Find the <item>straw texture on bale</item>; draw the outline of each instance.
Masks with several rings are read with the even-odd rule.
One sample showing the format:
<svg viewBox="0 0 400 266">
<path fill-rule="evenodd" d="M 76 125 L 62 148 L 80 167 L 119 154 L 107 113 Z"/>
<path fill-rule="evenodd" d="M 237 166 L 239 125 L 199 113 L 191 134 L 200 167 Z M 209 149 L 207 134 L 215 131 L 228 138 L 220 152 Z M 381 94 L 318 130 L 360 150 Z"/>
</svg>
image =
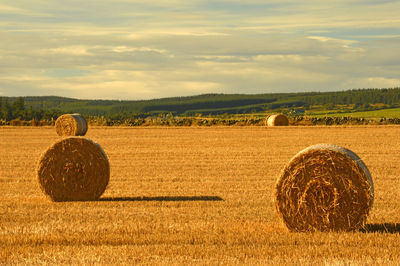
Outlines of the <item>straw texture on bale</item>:
<svg viewBox="0 0 400 266">
<path fill-rule="evenodd" d="M 289 123 L 288 119 L 285 115 L 281 114 L 273 114 L 275 115 L 270 115 L 267 119 L 267 126 L 287 126 Z"/>
<path fill-rule="evenodd" d="M 93 141 L 82 137 L 69 137 L 59 140 L 47 149 L 40 159 L 37 168 L 37 178 L 42 191 L 54 201 L 75 201 L 96 200 L 102 195 L 108 185 L 110 174 L 110 168 L 108 158 L 100 145 Z"/>
<path fill-rule="evenodd" d="M 56 131 L 59 136 L 84 136 L 88 130 L 88 126 L 86 121 L 84 117 L 79 114 L 64 114 L 57 118 L 55 125 Z"/>
<path fill-rule="evenodd" d="M 275 196 L 275 205 L 277 212 L 289 230 L 301 232 L 310 231 L 349 231 L 358 229 L 364 225 L 373 202 L 374 196 L 373 182 L 369 170 L 360 158 L 350 150 L 336 145 L 328 144 L 318 144 L 306 148 L 295 155 L 283 170 L 276 183 Z"/>
</svg>

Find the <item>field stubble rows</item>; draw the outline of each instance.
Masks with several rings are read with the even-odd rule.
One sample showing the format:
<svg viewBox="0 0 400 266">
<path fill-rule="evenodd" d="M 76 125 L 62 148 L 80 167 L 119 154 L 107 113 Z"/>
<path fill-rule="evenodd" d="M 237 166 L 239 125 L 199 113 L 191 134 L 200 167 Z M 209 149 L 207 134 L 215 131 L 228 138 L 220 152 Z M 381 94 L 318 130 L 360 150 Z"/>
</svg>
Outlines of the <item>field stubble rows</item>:
<svg viewBox="0 0 400 266">
<path fill-rule="evenodd" d="M 171 128 L 167 127 L 133 128 L 102 127 L 89 129 L 87 137 L 96 141 L 103 147 L 109 158 L 111 166 L 111 176 L 109 186 L 100 201 L 53 203 L 43 195 L 36 181 L 35 170 L 40 154 L 59 138 L 53 128 L 33 128 L 1 127 L 0 133 L 0 263 L 125 263 L 230 264 L 247 263 L 251 264 L 312 263 L 366 263 L 397 264 L 400 260 L 400 177 L 400 156 L 400 126 L 355 126 L 351 127 L 289 127 L 275 128 L 251 127 Z M 334 143 L 348 148 L 360 156 L 369 168 L 375 183 L 375 202 L 369 217 L 366 232 L 336 233 L 288 233 L 276 215 L 272 200 L 275 181 L 284 165 L 301 149 L 317 143 Z"/>
</svg>

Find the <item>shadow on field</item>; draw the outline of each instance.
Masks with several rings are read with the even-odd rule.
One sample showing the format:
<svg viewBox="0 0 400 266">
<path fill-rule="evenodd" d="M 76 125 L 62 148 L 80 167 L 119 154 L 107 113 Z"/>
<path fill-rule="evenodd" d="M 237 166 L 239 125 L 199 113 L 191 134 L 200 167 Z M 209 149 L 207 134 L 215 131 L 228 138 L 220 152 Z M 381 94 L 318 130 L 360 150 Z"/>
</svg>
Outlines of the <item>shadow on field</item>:
<svg viewBox="0 0 400 266">
<path fill-rule="evenodd" d="M 400 233 L 400 224 L 398 223 L 377 223 L 375 224 L 366 224 L 360 231 L 364 233 L 392 233 L 390 234 Z"/>
<path fill-rule="evenodd" d="M 157 197 L 106 197 L 98 199 L 98 201 L 223 201 L 222 197 L 216 196 L 159 196 Z"/>
</svg>

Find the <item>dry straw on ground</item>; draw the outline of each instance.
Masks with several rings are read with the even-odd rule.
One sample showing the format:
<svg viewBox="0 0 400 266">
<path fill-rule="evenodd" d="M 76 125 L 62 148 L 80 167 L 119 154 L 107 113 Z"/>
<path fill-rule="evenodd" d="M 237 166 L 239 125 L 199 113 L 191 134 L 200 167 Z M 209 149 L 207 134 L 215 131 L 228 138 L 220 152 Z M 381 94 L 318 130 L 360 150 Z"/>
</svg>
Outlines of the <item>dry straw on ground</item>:
<svg viewBox="0 0 400 266">
<path fill-rule="evenodd" d="M 88 126 L 86 121 L 84 117 L 79 114 L 65 114 L 59 117 L 58 117 L 55 123 L 55 125 L 56 131 L 59 136 L 84 136 L 88 130 Z"/>
<path fill-rule="evenodd" d="M 69 137 L 58 141 L 51 146 L 42 156 L 38 163 L 37 174 L 38 180 L 42 191 L 54 201 L 95 200 L 99 198 L 105 190 L 108 184 L 110 175 L 110 168 L 108 158 L 100 145 L 93 141 L 82 137 Z"/>
<path fill-rule="evenodd" d="M 307 148 L 295 155 L 284 169 L 276 184 L 275 197 L 275 206 L 278 214 L 290 231 L 350 231 L 360 228 L 365 222 L 373 202 L 374 195 L 373 182 L 369 170 L 360 158 L 353 152 L 340 146 L 328 144 L 318 144 Z"/>
<path fill-rule="evenodd" d="M 281 114 L 273 114 L 275 115 L 270 115 L 267 119 L 267 123 L 266 121 L 267 126 L 287 126 L 289 123 L 288 119 L 285 115 Z"/>
</svg>

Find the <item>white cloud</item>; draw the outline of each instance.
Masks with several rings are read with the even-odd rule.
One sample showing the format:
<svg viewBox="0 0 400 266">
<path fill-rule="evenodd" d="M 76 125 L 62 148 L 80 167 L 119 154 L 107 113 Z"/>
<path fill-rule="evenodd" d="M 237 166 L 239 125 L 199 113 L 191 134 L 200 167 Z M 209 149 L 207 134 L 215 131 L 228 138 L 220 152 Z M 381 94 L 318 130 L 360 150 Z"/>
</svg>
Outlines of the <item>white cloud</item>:
<svg viewBox="0 0 400 266">
<path fill-rule="evenodd" d="M 91 55 L 88 51 L 86 47 L 82 46 L 67 46 L 65 47 L 61 47 L 48 49 L 47 51 L 43 51 L 43 53 L 48 54 L 54 54 L 71 55 L 75 55 L 82 56 Z"/>
</svg>

